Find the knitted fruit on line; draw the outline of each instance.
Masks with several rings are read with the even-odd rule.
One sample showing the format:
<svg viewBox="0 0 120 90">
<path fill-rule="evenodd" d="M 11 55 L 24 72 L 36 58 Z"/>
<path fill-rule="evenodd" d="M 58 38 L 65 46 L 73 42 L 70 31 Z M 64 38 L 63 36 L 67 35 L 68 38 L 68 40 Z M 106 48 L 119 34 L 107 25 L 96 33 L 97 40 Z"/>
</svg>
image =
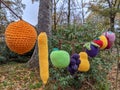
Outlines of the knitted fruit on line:
<svg viewBox="0 0 120 90">
<path fill-rule="evenodd" d="M 106 48 L 104 49 L 110 49 L 112 46 L 114 42 L 116 37 L 115 35 L 116 34 L 110 31 L 106 31 L 108 32 L 104 32 L 103 35 L 105 35 L 108 41 L 108 44 Z"/>
<path fill-rule="evenodd" d="M 69 68 L 67 68 L 71 75 L 73 75 L 77 70 L 78 72 L 78 68 L 80 63 L 79 56 L 79 54 L 76 54 L 76 53 L 72 55 L 71 58 L 70 63 L 68 67 Z"/>
<path fill-rule="evenodd" d="M 70 62 L 70 57 L 69 53 L 63 50 L 55 50 L 53 51 L 52 51 L 50 55 L 50 59 L 53 65 L 54 66 L 58 68 L 64 68 L 68 66 Z"/>
<path fill-rule="evenodd" d="M 107 40 L 106 36 L 102 35 L 98 38 L 103 42 L 103 46 L 99 49 L 105 49 L 106 48 L 108 44 L 108 40 Z"/>
<path fill-rule="evenodd" d="M 110 42 L 114 42 L 116 38 L 115 33 L 114 33 L 111 31 L 106 31 L 108 32 L 104 32 L 103 35 L 104 35 L 108 38 Z"/>
<path fill-rule="evenodd" d="M 79 55 L 80 55 L 80 59 L 81 63 L 79 65 L 78 71 L 83 72 L 87 72 L 90 68 L 90 64 L 88 58 L 88 56 L 86 52 L 80 52 Z"/>
<path fill-rule="evenodd" d="M 103 42 L 101 40 L 97 39 L 93 40 L 93 42 L 97 44 L 98 46 L 99 44 L 100 49 L 103 45 Z"/>
<path fill-rule="evenodd" d="M 12 51 L 19 54 L 23 54 L 28 52 L 33 48 L 36 41 L 37 35 L 36 30 L 28 23 L 22 20 L 18 20 L 20 21 L 10 23 L 6 29 L 5 34 L 5 40 L 7 45 L 10 49 Z"/>
<path fill-rule="evenodd" d="M 94 57 L 98 54 L 99 50 L 99 48 L 98 47 L 93 45 L 94 44 L 90 44 L 90 49 L 86 49 L 86 53 L 89 55 L 87 56 Z"/>
<path fill-rule="evenodd" d="M 91 50 L 86 49 L 86 53 L 88 54 L 88 56 L 93 57 L 94 57 L 98 54 L 99 50 L 99 48 L 91 44 L 91 47 L 90 45 Z"/>
<path fill-rule="evenodd" d="M 110 42 L 109 38 L 107 38 L 108 44 L 106 48 L 104 49 L 110 49 L 112 47 L 113 43 L 114 42 Z"/>
<path fill-rule="evenodd" d="M 40 71 L 40 75 L 41 79 L 43 82 L 43 84 L 46 84 L 48 80 L 49 76 L 49 66 L 48 53 L 48 38 L 46 33 L 45 32 L 41 32 L 38 37 L 38 49 L 39 61 L 39 65 L 40 69 L 39 67 Z"/>
</svg>

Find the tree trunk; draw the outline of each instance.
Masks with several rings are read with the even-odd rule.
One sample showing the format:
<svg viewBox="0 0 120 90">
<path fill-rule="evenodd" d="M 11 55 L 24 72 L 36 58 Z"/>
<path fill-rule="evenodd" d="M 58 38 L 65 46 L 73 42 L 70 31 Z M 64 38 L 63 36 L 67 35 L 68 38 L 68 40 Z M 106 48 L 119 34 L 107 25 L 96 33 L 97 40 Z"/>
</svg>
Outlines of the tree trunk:
<svg viewBox="0 0 120 90">
<path fill-rule="evenodd" d="M 57 15 L 56 10 L 56 1 L 54 0 L 54 30 L 56 30 L 57 23 L 56 20 L 56 13 Z"/>
<path fill-rule="evenodd" d="M 48 36 L 52 33 L 50 33 L 51 29 L 51 26 L 52 22 L 51 24 L 51 19 L 52 11 L 51 13 L 52 9 L 52 0 L 40 0 L 39 3 L 40 3 L 39 7 L 38 20 L 38 28 L 37 29 L 38 35 L 42 32 L 46 32 Z M 31 68 L 34 68 L 39 66 L 38 59 L 38 43 L 36 43 L 34 51 L 32 56 L 30 57 L 32 58 L 28 61 L 27 65 Z"/>
<path fill-rule="evenodd" d="M 0 30 L 3 30 L 1 29 L 2 25 L 0 23 Z M 0 3 L 0 12 L 1 10 L 1 1 Z M 2 21 L 1 17 L 1 13 L 0 16 L 0 21 Z"/>
<path fill-rule="evenodd" d="M 67 18 L 68 22 L 67 20 L 68 26 L 69 28 L 70 22 L 70 12 L 71 14 L 70 10 L 71 12 L 70 7 L 70 0 L 68 0 L 68 14 Z"/>
<path fill-rule="evenodd" d="M 84 11 L 84 4 L 83 0 L 81 0 L 82 12 L 82 24 L 86 23 L 85 22 Z"/>
<path fill-rule="evenodd" d="M 115 15 L 111 15 L 110 18 L 110 30 L 114 32 L 114 28 L 115 20 Z"/>
</svg>

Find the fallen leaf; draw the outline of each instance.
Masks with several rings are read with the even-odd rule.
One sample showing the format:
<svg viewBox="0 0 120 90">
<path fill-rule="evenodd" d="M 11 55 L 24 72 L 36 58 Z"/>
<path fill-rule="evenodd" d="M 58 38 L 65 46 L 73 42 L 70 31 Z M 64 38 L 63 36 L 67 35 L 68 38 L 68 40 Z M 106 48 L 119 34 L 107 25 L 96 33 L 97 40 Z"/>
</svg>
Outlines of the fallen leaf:
<svg viewBox="0 0 120 90">
<path fill-rule="evenodd" d="M 3 76 L 0 78 L 0 82 L 3 82 L 5 80 L 5 76 Z"/>
<path fill-rule="evenodd" d="M 43 90 L 42 86 L 40 89 L 39 87 L 39 90 Z"/>
</svg>

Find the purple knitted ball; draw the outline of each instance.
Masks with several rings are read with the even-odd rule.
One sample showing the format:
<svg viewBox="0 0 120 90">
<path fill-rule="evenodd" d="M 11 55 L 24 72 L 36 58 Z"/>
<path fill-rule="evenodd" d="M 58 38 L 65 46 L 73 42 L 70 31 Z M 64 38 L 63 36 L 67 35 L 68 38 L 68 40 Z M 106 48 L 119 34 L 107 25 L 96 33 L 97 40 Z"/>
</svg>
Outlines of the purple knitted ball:
<svg viewBox="0 0 120 90">
<path fill-rule="evenodd" d="M 70 67 L 75 71 L 77 71 L 78 67 L 77 65 L 74 65 Z"/>
<path fill-rule="evenodd" d="M 99 48 L 91 44 L 91 47 L 90 45 L 91 50 L 86 49 L 86 53 L 88 54 L 88 56 L 93 57 L 94 57 L 98 54 L 99 50 Z"/>
<path fill-rule="evenodd" d="M 76 65 L 78 65 L 78 67 L 81 61 L 78 59 L 76 61 Z"/>
<path fill-rule="evenodd" d="M 72 75 L 77 71 L 75 70 L 70 66 L 67 67 L 67 68 L 71 75 Z"/>
<path fill-rule="evenodd" d="M 70 73 L 71 75 L 75 74 L 75 73 L 78 69 L 80 63 L 79 56 L 80 58 L 79 54 L 76 53 L 72 55 L 70 61 L 70 63 L 67 69 Z"/>
<path fill-rule="evenodd" d="M 75 65 L 76 64 L 76 60 L 73 58 L 71 58 L 70 63 L 71 65 Z"/>
<path fill-rule="evenodd" d="M 79 54 L 76 53 L 72 55 L 71 58 L 78 59 L 80 57 Z"/>
</svg>

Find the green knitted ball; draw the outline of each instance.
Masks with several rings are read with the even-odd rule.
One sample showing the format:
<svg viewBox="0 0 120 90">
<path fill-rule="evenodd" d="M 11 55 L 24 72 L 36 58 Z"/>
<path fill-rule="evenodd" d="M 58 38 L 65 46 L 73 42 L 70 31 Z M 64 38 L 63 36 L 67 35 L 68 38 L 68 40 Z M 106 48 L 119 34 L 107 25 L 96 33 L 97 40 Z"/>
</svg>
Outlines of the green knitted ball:
<svg viewBox="0 0 120 90">
<path fill-rule="evenodd" d="M 69 53 L 63 50 L 55 50 L 57 51 L 52 51 L 50 55 L 50 58 L 53 65 L 54 66 L 58 68 L 64 68 L 68 66 L 70 62 L 70 57 Z"/>
</svg>

